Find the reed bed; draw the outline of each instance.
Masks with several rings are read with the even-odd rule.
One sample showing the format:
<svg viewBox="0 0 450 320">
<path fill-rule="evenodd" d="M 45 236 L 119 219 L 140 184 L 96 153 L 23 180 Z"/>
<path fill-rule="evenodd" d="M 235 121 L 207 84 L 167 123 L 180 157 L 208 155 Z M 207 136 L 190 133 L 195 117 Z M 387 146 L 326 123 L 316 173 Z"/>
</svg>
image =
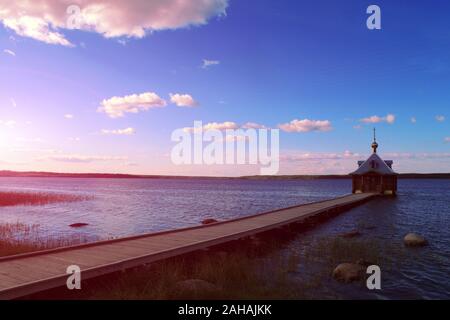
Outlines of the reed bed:
<svg viewBox="0 0 450 320">
<path fill-rule="evenodd" d="M 57 236 L 51 237 L 43 235 L 40 232 L 38 223 L 30 225 L 19 222 L 7 223 L 0 224 L 0 257 L 17 254 L 48 249 L 85 243 L 97 239 L 91 239 L 84 235 Z"/>
<path fill-rule="evenodd" d="M 80 201 L 89 199 L 89 197 L 84 195 L 62 194 L 47 192 L 26 192 L 4 191 L 0 191 L 0 207 L 10 206 L 25 205 L 43 205 L 60 202 L 69 202 Z"/>
</svg>

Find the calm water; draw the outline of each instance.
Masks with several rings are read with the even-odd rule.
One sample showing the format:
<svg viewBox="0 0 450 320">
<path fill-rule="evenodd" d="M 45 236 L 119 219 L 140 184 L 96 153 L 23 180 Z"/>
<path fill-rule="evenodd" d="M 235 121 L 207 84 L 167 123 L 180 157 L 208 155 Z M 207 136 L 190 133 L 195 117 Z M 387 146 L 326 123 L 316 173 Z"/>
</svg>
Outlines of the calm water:
<svg viewBox="0 0 450 320">
<path fill-rule="evenodd" d="M 93 198 L 81 202 L 53 204 L 41 206 L 0 207 L 0 222 L 23 222 L 29 224 L 38 224 L 41 235 L 54 236 L 76 234 L 102 239 L 136 234 L 199 224 L 205 217 L 222 220 L 288 206 L 331 198 L 346 194 L 351 188 L 350 180 L 274 181 L 219 180 L 195 179 L 162 179 L 154 180 L 130 179 L 0 178 L 0 190 L 52 192 L 88 195 Z M 386 198 L 373 201 L 342 214 L 310 230 L 300 234 L 283 249 L 289 252 L 296 252 L 301 256 L 319 239 L 355 229 L 362 230 L 362 240 L 374 241 L 390 264 L 390 268 L 382 269 L 382 290 L 374 293 L 357 284 L 342 285 L 325 276 L 319 288 L 311 289 L 314 298 L 450 298 L 450 180 L 399 180 L 399 197 L 394 199 Z M 403 236 L 409 232 L 416 232 L 425 236 L 431 244 L 427 247 L 418 249 L 405 248 L 402 243 Z M 298 274 L 293 273 L 292 278 L 315 275 L 320 266 L 306 268 L 299 266 Z M 68 225 L 77 222 L 89 223 L 87 227 L 75 230 Z"/>
</svg>

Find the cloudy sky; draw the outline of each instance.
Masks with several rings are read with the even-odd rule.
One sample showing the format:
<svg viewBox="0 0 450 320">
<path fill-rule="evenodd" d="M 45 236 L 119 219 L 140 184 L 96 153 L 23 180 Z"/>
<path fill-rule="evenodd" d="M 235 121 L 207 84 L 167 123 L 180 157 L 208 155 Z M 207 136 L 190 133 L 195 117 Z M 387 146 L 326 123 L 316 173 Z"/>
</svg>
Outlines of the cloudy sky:
<svg viewBox="0 0 450 320">
<path fill-rule="evenodd" d="M 209 166 L 203 165 L 175 166 L 169 157 L 174 144 L 169 137 L 175 129 L 193 126 L 194 120 L 201 120 L 207 128 L 280 128 L 281 174 L 307 174 L 346 173 L 355 169 L 356 161 L 368 157 L 373 127 L 377 128 L 380 155 L 395 161 L 394 166 L 398 172 L 450 172 L 450 23 L 448 16 L 450 5 L 447 1 L 436 1 L 431 5 L 424 1 L 375 1 L 381 8 L 382 30 L 368 30 L 366 9 L 373 2 L 357 0 L 344 1 L 324 0 L 313 1 L 161 0 L 58 0 L 14 1 L 0 0 L 0 169 L 72 172 L 114 172 L 147 174 L 220 175 L 256 174 L 260 166 Z"/>
</svg>

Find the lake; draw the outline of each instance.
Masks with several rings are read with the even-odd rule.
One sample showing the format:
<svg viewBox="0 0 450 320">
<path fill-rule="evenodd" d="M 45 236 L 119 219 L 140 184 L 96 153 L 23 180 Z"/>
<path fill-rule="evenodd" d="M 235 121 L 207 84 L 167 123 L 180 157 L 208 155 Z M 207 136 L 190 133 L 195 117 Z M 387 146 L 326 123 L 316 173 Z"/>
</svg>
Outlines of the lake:
<svg viewBox="0 0 450 320">
<path fill-rule="evenodd" d="M 294 205 L 337 197 L 349 193 L 351 189 L 351 180 L 251 180 L 229 179 L 101 179 L 79 178 L 0 178 L 0 191 L 54 192 L 90 196 L 87 201 L 56 203 L 40 206 L 16 206 L 0 208 L 0 222 L 19 222 L 39 225 L 39 233 L 43 236 L 81 235 L 94 239 L 104 239 L 196 225 L 206 218 L 223 220 Z M 416 180 L 400 179 L 398 197 L 377 199 L 344 213 L 298 235 L 281 249 L 298 254 L 301 260 L 306 257 L 309 249 L 326 237 L 335 237 L 341 233 L 357 229 L 361 231 L 361 241 L 373 242 L 389 268 L 382 268 L 382 290 L 372 291 L 358 284 L 343 285 L 328 277 L 321 277 L 320 286 L 310 289 L 312 298 L 358 298 L 450 299 L 450 180 Z M 410 232 L 420 233 L 428 239 L 430 246 L 412 249 L 404 247 L 402 241 L 404 235 Z M 304 266 L 300 262 L 297 272 L 291 272 L 293 280 L 316 276 L 327 266 L 319 262 L 315 265 Z M 86 227 L 72 229 L 69 225 L 76 222 L 89 223 Z"/>
</svg>

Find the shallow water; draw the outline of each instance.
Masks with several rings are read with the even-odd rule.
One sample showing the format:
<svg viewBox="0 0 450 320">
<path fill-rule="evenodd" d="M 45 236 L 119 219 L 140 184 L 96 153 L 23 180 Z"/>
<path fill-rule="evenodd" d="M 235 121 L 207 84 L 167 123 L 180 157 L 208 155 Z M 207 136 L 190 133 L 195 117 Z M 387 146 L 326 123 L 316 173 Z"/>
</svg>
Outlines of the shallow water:
<svg viewBox="0 0 450 320">
<path fill-rule="evenodd" d="M 336 238 L 345 231 L 359 230 L 362 236 L 348 242 L 354 241 L 368 244 L 366 248 L 377 250 L 374 255 L 380 257 L 381 279 L 381 290 L 369 291 L 364 283 L 340 284 L 328 276 L 321 277 L 319 288 L 311 290 L 310 296 L 324 298 L 371 299 L 450 299 L 450 180 L 399 180 L 399 197 L 376 199 L 342 214 L 300 235 L 287 245 L 286 251 L 299 253 L 301 258 L 321 238 Z M 429 241 L 429 245 L 421 248 L 408 248 L 403 245 L 403 236 L 410 232 L 420 233 Z M 331 274 L 333 269 L 327 263 L 319 263 L 315 267 L 299 268 L 297 277 L 304 279 L 313 276 L 319 272 Z"/>
<path fill-rule="evenodd" d="M 303 203 L 317 201 L 347 194 L 351 188 L 351 180 L 228 180 L 192 179 L 95 179 L 73 178 L 0 178 L 0 190 L 69 193 L 92 197 L 81 202 L 57 203 L 40 206 L 0 207 L 0 222 L 21 222 L 29 224 L 39 224 L 40 234 L 51 236 L 81 234 L 87 237 L 104 239 L 187 226 L 198 225 L 205 217 L 222 220 Z M 389 267 L 382 266 L 382 290 L 374 292 L 359 283 L 344 285 L 336 282 L 328 276 L 322 277 L 318 286 L 310 289 L 309 295 L 313 298 L 431 298 L 450 299 L 450 180 L 399 180 L 399 197 L 378 199 L 344 213 L 308 231 L 301 233 L 285 245 L 286 252 L 296 252 L 300 257 L 298 272 L 292 274 L 293 279 L 298 278 L 313 277 L 322 272 L 330 272 L 329 265 L 319 262 L 314 266 L 306 266 L 301 263 L 302 258 L 320 239 L 334 237 L 343 232 L 358 229 L 363 234 L 358 241 L 367 241 L 375 244 Z M 408 232 L 420 233 L 429 240 L 430 246 L 412 249 L 403 247 L 402 238 Z M 87 227 L 75 229 L 68 226 L 77 222 L 89 223 Z"/>
</svg>

